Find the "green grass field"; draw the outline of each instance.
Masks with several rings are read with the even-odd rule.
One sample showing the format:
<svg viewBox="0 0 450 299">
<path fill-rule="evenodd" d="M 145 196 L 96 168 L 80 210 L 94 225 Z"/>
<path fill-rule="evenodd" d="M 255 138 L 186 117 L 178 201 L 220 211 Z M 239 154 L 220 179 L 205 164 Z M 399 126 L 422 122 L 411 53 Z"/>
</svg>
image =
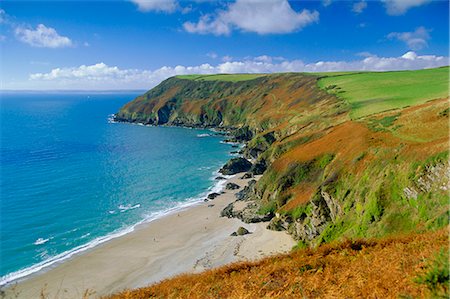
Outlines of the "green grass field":
<svg viewBox="0 0 450 299">
<path fill-rule="evenodd" d="M 449 97 L 449 67 L 440 68 L 412 71 L 378 72 L 354 73 L 322 74 L 326 76 L 318 81 L 319 87 L 347 101 L 352 106 L 351 117 L 355 119 L 368 115 L 388 110 L 419 104 L 433 99 Z"/>
<path fill-rule="evenodd" d="M 175 76 L 180 79 L 185 79 L 199 81 L 227 81 L 234 82 L 252 80 L 262 76 L 265 76 L 267 74 L 215 74 L 211 75 L 183 75 Z"/>
</svg>

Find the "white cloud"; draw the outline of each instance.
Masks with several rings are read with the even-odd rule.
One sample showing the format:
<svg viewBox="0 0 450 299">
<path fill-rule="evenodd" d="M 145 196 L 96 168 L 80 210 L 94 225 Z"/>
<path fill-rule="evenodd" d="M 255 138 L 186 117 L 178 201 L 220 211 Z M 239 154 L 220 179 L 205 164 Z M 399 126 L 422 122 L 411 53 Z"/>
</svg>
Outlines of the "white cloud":
<svg viewBox="0 0 450 299">
<path fill-rule="evenodd" d="M 133 70 L 121 70 L 117 67 L 111 67 L 103 63 L 96 63 L 98 64 L 88 66 L 84 65 L 74 68 L 56 68 L 52 70 L 48 73 L 38 73 L 30 75 L 30 79 L 35 80 L 52 80 L 59 79 L 57 80 L 74 79 L 85 79 L 97 81 L 112 79 L 117 78 L 126 78 L 134 73 L 138 73 L 138 71 L 133 72 Z"/>
<path fill-rule="evenodd" d="M 213 52 L 210 52 L 206 54 L 206 56 L 212 59 L 216 59 L 218 57 L 217 53 Z"/>
<path fill-rule="evenodd" d="M 6 11 L 0 8 L 0 24 L 8 24 L 12 21 L 9 19 L 11 19 L 9 15 L 5 12 Z"/>
<path fill-rule="evenodd" d="M 405 14 L 408 10 L 414 7 L 418 7 L 428 3 L 432 1 L 430 0 L 382 0 L 385 4 L 386 10 L 389 15 L 401 15 Z"/>
<path fill-rule="evenodd" d="M 190 33 L 207 34 L 211 33 L 217 35 L 228 35 L 232 32 L 229 24 L 225 22 L 219 17 L 215 19 L 210 15 L 203 15 L 197 23 L 190 22 L 186 22 L 183 24 L 183 28 Z"/>
<path fill-rule="evenodd" d="M 396 39 L 403 42 L 412 50 L 419 50 L 423 48 L 428 46 L 427 40 L 428 41 L 430 39 L 429 30 L 422 26 L 417 28 L 416 29 L 416 30 L 412 32 L 393 32 L 388 34 L 387 37 L 389 39 Z"/>
<path fill-rule="evenodd" d="M 214 15 L 209 14 L 201 17 L 197 23 L 189 22 L 185 22 L 183 26 L 186 31 L 190 33 L 224 35 L 228 35 L 236 28 L 248 32 L 255 32 L 259 34 L 273 34 L 288 33 L 300 30 L 306 26 L 319 21 L 319 13 L 316 11 L 310 11 L 305 9 L 300 12 L 294 11 L 287 0 L 269 0 L 265 1 L 257 0 L 237 0 L 236 2 L 229 4 L 226 10 L 220 10 Z"/>
<path fill-rule="evenodd" d="M 35 47 L 58 48 L 72 46 L 72 41 L 68 37 L 62 36 L 57 33 L 55 29 L 46 26 L 40 23 L 35 30 L 22 27 L 17 27 L 15 30 L 15 34 L 18 39 L 23 42 Z"/>
<path fill-rule="evenodd" d="M 188 74 L 240 73 L 303 72 L 348 71 L 355 71 L 359 70 L 370 71 L 404 70 L 430 68 L 449 65 L 449 57 L 430 55 L 419 55 L 411 51 L 399 57 L 379 57 L 369 53 L 359 60 L 349 61 L 321 61 L 313 63 L 305 63 L 300 60 L 283 60 L 278 57 L 260 56 L 240 61 L 227 61 L 217 65 L 203 64 L 196 66 L 183 66 L 179 65 L 174 67 L 164 66 L 155 70 L 121 69 L 116 66 L 109 66 L 104 63 L 67 68 L 56 68 L 47 73 L 39 73 L 31 74 L 29 83 L 39 88 L 56 89 L 148 89 L 156 85 L 166 78 L 177 75 Z"/>
<path fill-rule="evenodd" d="M 265 55 L 260 55 L 262 56 L 258 56 L 254 58 L 255 61 L 259 61 L 268 63 L 272 63 L 273 59 L 271 56 Z"/>
<path fill-rule="evenodd" d="M 322 4 L 325 8 L 326 7 L 330 6 L 333 2 L 333 0 L 322 0 Z"/>
<path fill-rule="evenodd" d="M 233 60 L 233 57 L 228 55 L 226 55 L 222 57 L 222 61 L 224 62 L 228 62 Z"/>
<path fill-rule="evenodd" d="M 358 2 L 354 3 L 352 7 L 352 11 L 357 14 L 359 14 L 363 12 L 367 7 L 367 2 L 363 1 Z"/>
<path fill-rule="evenodd" d="M 147 12 L 151 11 L 160 12 L 170 13 L 174 12 L 177 8 L 178 5 L 176 0 L 129 0 L 132 2 L 137 5 L 139 10 L 143 12 Z"/>
<path fill-rule="evenodd" d="M 181 66 L 169 67 L 165 66 L 153 71 L 148 70 L 128 69 L 121 69 L 116 66 L 109 66 L 103 62 L 92 65 L 82 65 L 78 67 L 60 68 L 56 68 L 47 73 L 34 73 L 29 76 L 30 82 L 39 82 L 39 88 L 62 89 L 143 89 L 153 87 L 161 81 L 169 77 L 180 74 L 207 74 L 214 73 L 214 67 L 208 64 L 204 64 L 197 66 Z"/>
<path fill-rule="evenodd" d="M 362 57 L 366 57 L 377 56 L 367 51 L 362 51 L 364 52 L 359 52 L 355 54 L 358 56 Z"/>
</svg>

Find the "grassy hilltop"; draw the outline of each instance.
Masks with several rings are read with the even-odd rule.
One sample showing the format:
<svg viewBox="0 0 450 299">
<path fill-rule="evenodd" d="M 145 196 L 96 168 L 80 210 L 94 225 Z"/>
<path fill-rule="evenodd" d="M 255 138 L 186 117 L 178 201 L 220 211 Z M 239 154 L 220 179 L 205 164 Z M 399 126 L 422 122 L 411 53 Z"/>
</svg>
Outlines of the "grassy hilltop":
<svg viewBox="0 0 450 299">
<path fill-rule="evenodd" d="M 312 74 L 295 73 L 244 75 L 193 75 L 172 77 L 123 107 L 116 116 L 119 120 L 157 124 L 219 127 L 231 129 L 236 139 L 247 142 L 243 154 L 257 163 L 264 162 L 268 167 L 251 195 L 252 199 L 259 203 L 261 213 L 273 212 L 274 217 L 268 225 L 271 229 L 288 231 L 298 242 L 297 248 L 316 247 L 322 244 L 349 239 L 391 237 L 389 250 L 401 256 L 405 239 L 396 240 L 394 236 L 419 233 L 426 234 L 412 237 L 423 250 L 430 250 L 429 259 L 438 254 L 439 248 L 446 248 L 446 242 L 433 244 L 424 240 L 449 224 L 449 164 L 448 160 L 449 136 L 449 67 L 425 70 L 393 72 L 351 72 Z M 403 267 L 415 275 L 419 273 L 420 253 L 416 252 L 404 261 Z M 269 272 L 268 260 L 251 265 L 251 271 Z M 250 266 L 238 268 L 235 281 L 237 286 Z M 293 256 L 280 257 L 284 264 L 293 259 L 300 270 L 304 265 Z M 206 287 L 213 288 L 215 272 L 210 272 L 210 280 L 201 278 Z M 343 259 L 339 267 L 352 267 L 357 260 Z M 372 260 L 386 253 L 370 250 Z M 417 292 L 409 290 L 406 294 L 424 296 L 424 288 Z M 303 285 L 293 294 L 315 294 L 302 291 Z M 307 278 L 311 269 L 296 275 Z M 292 287 L 298 282 L 291 281 L 281 288 Z M 324 277 L 326 271 L 317 272 L 314 277 Z M 402 285 L 411 284 L 409 280 L 396 282 Z M 360 296 L 349 291 L 347 296 Z M 266 297 L 270 293 L 257 293 Z M 335 284 L 341 279 L 336 277 Z"/>
<path fill-rule="evenodd" d="M 449 70 L 447 66 L 442 68 L 413 71 L 384 72 L 380 73 L 371 72 L 361 73 L 351 73 L 326 76 L 319 81 L 319 86 L 340 97 L 350 103 L 352 110 L 351 114 L 353 119 L 388 110 L 420 104 L 431 99 L 444 98 L 448 96 L 448 76 Z"/>
</svg>

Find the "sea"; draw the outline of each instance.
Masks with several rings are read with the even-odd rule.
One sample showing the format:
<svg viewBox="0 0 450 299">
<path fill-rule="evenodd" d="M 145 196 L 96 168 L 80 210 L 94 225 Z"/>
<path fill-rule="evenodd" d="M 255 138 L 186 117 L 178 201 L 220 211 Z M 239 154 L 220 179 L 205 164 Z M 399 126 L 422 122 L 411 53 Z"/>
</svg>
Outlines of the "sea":
<svg viewBox="0 0 450 299">
<path fill-rule="evenodd" d="M 76 254 L 133 231 L 136 226 L 202 201 L 208 193 L 222 189 L 220 181 L 214 179 L 219 168 L 230 158 L 232 147 L 211 131 L 176 127 L 159 127 L 113 122 L 111 116 L 122 106 L 143 92 L 1 92 L 0 100 L 0 286 L 25 277 L 35 272 L 53 267 Z"/>
</svg>

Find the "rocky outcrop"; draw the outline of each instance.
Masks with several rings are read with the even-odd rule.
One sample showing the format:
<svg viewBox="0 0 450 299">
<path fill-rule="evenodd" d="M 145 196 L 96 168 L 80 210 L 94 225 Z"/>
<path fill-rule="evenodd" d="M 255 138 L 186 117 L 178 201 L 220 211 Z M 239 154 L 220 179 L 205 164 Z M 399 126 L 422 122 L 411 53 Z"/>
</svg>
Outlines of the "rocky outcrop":
<svg viewBox="0 0 450 299">
<path fill-rule="evenodd" d="M 274 214 L 270 212 L 265 214 L 260 214 L 260 201 L 256 194 L 256 181 L 252 179 L 242 190 L 235 194 L 237 200 L 232 203 L 226 206 L 221 212 L 221 217 L 236 218 L 241 220 L 246 223 L 251 223 L 264 222 L 268 221 L 273 218 Z"/>
<path fill-rule="evenodd" d="M 243 152 L 244 152 L 244 156 L 249 158 L 251 159 L 255 159 L 259 157 L 259 155 L 260 155 L 268 149 L 268 148 L 267 144 L 263 143 L 258 143 L 258 144 L 246 147 Z"/>
<path fill-rule="evenodd" d="M 320 193 L 326 204 L 326 206 L 329 212 L 329 215 L 332 221 L 335 222 L 338 216 L 339 215 L 340 215 L 342 211 L 340 206 L 336 200 L 327 192 L 326 192 L 323 190 L 321 190 Z"/>
<path fill-rule="evenodd" d="M 247 159 L 240 157 L 236 157 L 238 158 L 233 158 L 226 163 L 219 171 L 221 173 L 225 175 L 231 175 L 242 172 L 247 172 L 245 171 L 251 170 L 250 169 L 252 165 Z"/>
<path fill-rule="evenodd" d="M 221 213 L 221 217 L 237 218 L 246 223 L 254 223 L 270 221 L 274 216 L 271 212 L 264 214 L 259 214 L 260 206 L 259 202 L 254 200 L 243 202 L 236 201 L 230 204 L 223 209 Z"/>
<path fill-rule="evenodd" d="M 264 173 L 264 172 L 267 168 L 267 164 L 265 160 L 263 159 L 259 159 L 261 160 L 256 161 L 256 163 L 252 165 L 251 169 L 248 171 L 254 175 L 260 175 Z"/>
<path fill-rule="evenodd" d="M 252 178 L 255 176 L 250 172 L 248 172 L 244 174 L 241 178 L 242 179 L 247 179 Z"/>
<path fill-rule="evenodd" d="M 222 217 L 233 218 L 234 216 L 233 212 L 234 204 L 235 203 L 230 203 L 221 211 L 220 216 Z"/>
<path fill-rule="evenodd" d="M 243 127 L 233 131 L 232 135 L 233 135 L 232 139 L 230 139 L 230 141 L 237 142 L 243 142 L 250 141 L 253 137 L 254 134 L 253 133 L 251 129 L 247 126 Z"/>
<path fill-rule="evenodd" d="M 247 186 L 246 186 L 240 191 L 235 194 L 236 199 L 239 200 L 246 200 L 252 198 L 250 197 L 256 193 L 256 180 L 251 180 L 248 184 Z"/>
<path fill-rule="evenodd" d="M 335 222 L 341 214 L 342 210 L 337 200 L 331 196 L 328 192 L 321 190 L 307 205 L 305 209 L 307 212 L 297 219 L 293 219 L 292 216 L 276 214 L 267 227 L 273 230 L 286 230 L 292 235 L 294 239 L 310 242 L 320 235 L 329 224 Z"/>
<path fill-rule="evenodd" d="M 311 209 L 311 214 L 307 216 L 303 219 L 299 218 L 288 227 L 288 232 L 297 240 L 301 240 L 310 242 L 322 233 L 329 223 L 333 222 L 330 216 L 330 211 L 325 201 L 322 196 L 318 201 L 311 201 L 312 211 Z"/>
<path fill-rule="evenodd" d="M 243 151 L 244 156 L 250 159 L 257 159 L 263 153 L 276 141 L 275 134 L 274 132 L 270 132 L 263 135 L 258 136 L 251 142 L 248 145 Z"/>
<path fill-rule="evenodd" d="M 165 105 L 157 111 L 157 124 L 160 125 L 165 124 L 169 122 L 169 119 L 173 111 L 176 109 L 174 100 L 173 100 L 166 102 L 166 105 Z"/>
<path fill-rule="evenodd" d="M 247 234 L 251 234 L 250 233 L 247 229 L 243 227 L 239 227 L 237 231 L 232 233 L 231 236 L 242 236 Z"/>
<path fill-rule="evenodd" d="M 447 161 L 447 163 L 439 163 L 435 165 L 428 165 L 424 170 L 422 174 L 409 186 L 404 188 L 403 191 L 404 195 L 409 199 L 416 199 L 420 193 L 426 193 L 432 191 L 440 190 L 445 191 L 450 190 L 450 161 Z"/>
<path fill-rule="evenodd" d="M 225 189 L 230 190 L 235 190 L 240 188 L 240 186 L 234 183 L 230 182 L 226 184 Z"/>
<path fill-rule="evenodd" d="M 221 195 L 218 193 L 214 193 L 216 192 L 212 193 L 211 193 L 207 195 L 207 199 L 212 200 Z"/>
</svg>

